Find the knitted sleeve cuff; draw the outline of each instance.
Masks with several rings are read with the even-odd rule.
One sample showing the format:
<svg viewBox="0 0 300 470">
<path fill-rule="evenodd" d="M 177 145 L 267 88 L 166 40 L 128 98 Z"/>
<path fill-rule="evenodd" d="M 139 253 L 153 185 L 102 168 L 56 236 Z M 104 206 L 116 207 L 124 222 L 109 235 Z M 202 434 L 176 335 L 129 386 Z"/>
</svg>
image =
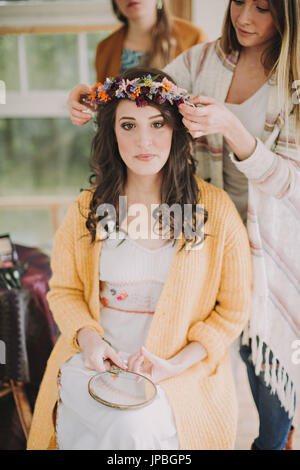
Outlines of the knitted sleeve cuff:
<svg viewBox="0 0 300 470">
<path fill-rule="evenodd" d="M 77 337 L 79 330 L 80 330 L 84 328 L 88 328 L 93 330 L 98 333 L 101 337 L 102 338 L 104 338 L 104 331 L 100 324 L 98 322 L 91 320 L 91 321 L 83 323 L 82 324 L 77 326 L 76 330 L 71 333 L 71 341 L 72 347 L 78 351 L 78 352 L 82 351 L 78 343 Z"/>
<path fill-rule="evenodd" d="M 258 137 L 256 140 L 257 144 L 255 149 L 253 153 L 247 159 L 240 161 L 231 151 L 230 157 L 233 162 L 239 171 L 245 174 L 248 179 L 255 181 L 263 180 L 271 171 L 275 161 L 276 161 L 276 156 L 268 149 L 265 146 Z"/>
<path fill-rule="evenodd" d="M 199 321 L 193 325 L 190 329 L 188 333 L 188 341 L 196 341 L 200 343 L 206 349 L 207 353 L 207 358 L 203 360 L 216 363 L 224 355 L 226 351 L 226 347 L 220 335 L 215 328 L 208 324 L 203 321 Z"/>
</svg>

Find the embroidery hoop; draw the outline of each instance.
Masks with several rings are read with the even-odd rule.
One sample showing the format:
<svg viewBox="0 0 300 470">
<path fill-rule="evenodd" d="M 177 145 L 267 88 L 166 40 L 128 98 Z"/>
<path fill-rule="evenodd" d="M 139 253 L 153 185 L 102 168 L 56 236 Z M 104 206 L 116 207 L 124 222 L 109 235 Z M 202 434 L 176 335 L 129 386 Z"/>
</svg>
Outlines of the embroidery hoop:
<svg viewBox="0 0 300 470">
<path fill-rule="evenodd" d="M 157 395 L 157 387 L 150 379 L 138 373 L 124 370 L 113 364 L 109 371 L 98 373 L 91 377 L 88 383 L 88 391 L 92 398 L 103 405 L 113 408 L 122 410 L 135 409 L 141 408 L 147 406 L 153 402 Z M 108 344 L 112 347 L 110 342 L 103 338 Z"/>
<path fill-rule="evenodd" d="M 122 410 L 135 409 L 141 408 L 147 406 L 153 402 L 157 395 L 157 387 L 150 379 L 140 374 L 121 369 L 114 364 L 109 371 L 98 373 L 91 378 L 88 383 L 88 390 L 92 398 L 103 405 L 113 408 Z"/>
</svg>

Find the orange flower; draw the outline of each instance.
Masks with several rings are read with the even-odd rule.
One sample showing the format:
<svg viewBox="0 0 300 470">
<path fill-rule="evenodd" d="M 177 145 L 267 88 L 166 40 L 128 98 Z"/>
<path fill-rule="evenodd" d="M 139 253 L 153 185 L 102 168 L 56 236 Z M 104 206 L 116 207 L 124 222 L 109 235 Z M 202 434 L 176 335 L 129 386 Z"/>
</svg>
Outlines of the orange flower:
<svg viewBox="0 0 300 470">
<path fill-rule="evenodd" d="M 101 89 L 99 93 L 98 94 L 98 99 L 100 99 L 102 101 L 106 102 L 111 100 L 111 99 L 104 89 Z"/>
<path fill-rule="evenodd" d="M 99 83 L 97 83 L 92 87 L 90 95 L 91 97 L 91 101 L 93 102 L 96 100 L 98 100 L 106 102 L 111 100 L 111 99 L 103 87 L 103 85 L 100 81 Z"/>
<path fill-rule="evenodd" d="M 134 99 L 136 99 L 140 94 L 140 86 L 138 86 L 135 92 L 130 94 L 130 96 Z"/>
<path fill-rule="evenodd" d="M 90 95 L 91 96 L 91 100 L 92 102 L 95 101 L 96 98 L 98 93 L 97 89 L 103 86 L 104 85 L 100 82 L 97 83 L 92 87 Z"/>
<path fill-rule="evenodd" d="M 100 88 L 104 85 L 100 82 L 99 82 L 95 84 L 94 84 L 92 88 L 92 91 L 94 91 L 98 88 Z"/>
<path fill-rule="evenodd" d="M 170 92 L 172 90 L 172 86 L 171 83 L 170 83 L 166 80 L 164 78 L 163 82 L 163 86 L 166 91 L 166 92 Z"/>
</svg>

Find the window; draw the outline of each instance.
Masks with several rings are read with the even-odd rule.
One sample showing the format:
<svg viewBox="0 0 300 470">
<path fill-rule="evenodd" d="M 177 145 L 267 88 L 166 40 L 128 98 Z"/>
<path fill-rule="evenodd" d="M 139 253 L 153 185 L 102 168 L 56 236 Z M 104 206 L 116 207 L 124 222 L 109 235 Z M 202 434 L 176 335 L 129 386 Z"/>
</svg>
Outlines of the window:
<svg viewBox="0 0 300 470">
<path fill-rule="evenodd" d="M 69 90 L 78 82 L 91 83 L 95 81 L 94 61 L 96 45 L 118 25 L 111 9 L 111 0 L 67 0 L 61 1 L 53 0 L 27 1 L 16 1 L 0 2 L 0 195 L 0 233 L 9 231 L 16 242 L 47 246 L 58 223 L 57 209 L 61 203 L 75 198 L 81 188 L 88 186 L 89 169 L 88 165 L 92 138 L 94 132 L 92 122 L 80 129 L 73 126 L 69 118 L 66 102 Z M 228 0 L 170 0 L 172 10 L 176 15 L 187 18 L 192 17 L 194 23 L 205 29 L 211 40 L 219 34 L 220 24 L 215 25 L 216 16 L 221 20 Z M 41 209 L 31 209 L 39 204 Z"/>
<path fill-rule="evenodd" d="M 66 206 L 78 194 L 80 189 L 88 186 L 90 146 L 94 131 L 92 122 L 82 128 L 74 127 L 69 118 L 66 102 L 69 90 L 78 82 L 91 83 L 95 82 L 94 60 L 97 44 L 118 25 L 107 0 L 85 1 L 81 1 L 3 2 L 0 7 L 0 79 L 5 85 L 5 104 L 0 104 L 0 139 L 1 145 L 0 168 L 0 233 L 9 232 L 16 243 L 37 245 L 50 250 L 53 233 L 59 222 L 58 211 Z"/>
</svg>

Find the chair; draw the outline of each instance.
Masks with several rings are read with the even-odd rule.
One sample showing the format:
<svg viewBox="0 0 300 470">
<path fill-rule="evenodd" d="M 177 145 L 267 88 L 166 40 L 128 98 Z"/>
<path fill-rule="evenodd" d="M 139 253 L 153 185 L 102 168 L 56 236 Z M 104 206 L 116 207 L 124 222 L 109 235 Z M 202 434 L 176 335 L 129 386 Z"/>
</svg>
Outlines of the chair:
<svg viewBox="0 0 300 470">
<path fill-rule="evenodd" d="M 32 418 L 32 405 L 26 391 L 26 384 L 34 385 L 37 390 L 42 378 L 46 364 L 57 337 L 57 330 L 46 300 L 46 294 L 48 290 L 48 280 L 51 274 L 48 256 L 36 249 L 17 245 L 16 246 L 20 262 L 29 265 L 22 279 L 22 289 L 0 289 L 0 339 L 5 348 L 5 361 L 0 361 L 0 399 L 12 392 L 16 409 L 26 441 L 29 434 Z"/>
</svg>

